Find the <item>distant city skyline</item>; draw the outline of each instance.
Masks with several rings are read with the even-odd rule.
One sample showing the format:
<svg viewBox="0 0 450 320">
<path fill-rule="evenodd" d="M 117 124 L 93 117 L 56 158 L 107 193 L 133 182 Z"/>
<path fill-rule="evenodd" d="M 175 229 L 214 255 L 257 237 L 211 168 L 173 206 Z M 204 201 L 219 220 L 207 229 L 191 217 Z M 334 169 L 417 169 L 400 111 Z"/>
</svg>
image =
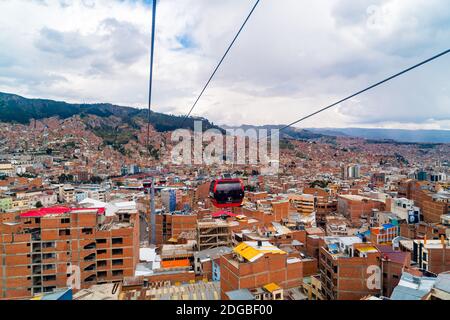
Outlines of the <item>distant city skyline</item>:
<svg viewBox="0 0 450 320">
<path fill-rule="evenodd" d="M 353 1 L 331 0 L 318 3 L 290 0 L 277 1 L 262 1 L 194 112 L 220 125 L 258 125 L 287 123 L 448 48 L 450 32 L 450 4 L 443 0 L 424 1 L 374 0 Z M 0 91 L 14 93 L 30 98 L 45 98 L 77 103 L 107 102 L 124 106 L 145 107 L 147 99 L 151 14 L 149 1 L 124 0 L 42 1 L 0 1 L 0 10 L 3 16 L 0 25 Z M 154 111 L 177 114 L 186 113 L 253 4 L 254 1 L 167 0 L 159 2 L 157 29 L 154 89 Z M 299 127 L 336 128 L 349 127 L 415 129 L 450 129 L 450 88 L 447 70 L 450 66 L 450 56 L 436 61 L 360 97 L 301 123 Z"/>
</svg>

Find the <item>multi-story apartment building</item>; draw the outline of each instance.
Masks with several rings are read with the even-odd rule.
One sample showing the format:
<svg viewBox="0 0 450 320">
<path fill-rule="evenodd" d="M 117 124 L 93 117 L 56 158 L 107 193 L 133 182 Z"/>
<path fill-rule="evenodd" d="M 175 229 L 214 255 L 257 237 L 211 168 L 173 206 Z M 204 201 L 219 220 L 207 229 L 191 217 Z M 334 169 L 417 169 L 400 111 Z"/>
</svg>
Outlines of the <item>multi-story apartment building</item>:
<svg viewBox="0 0 450 320">
<path fill-rule="evenodd" d="M 338 212 L 351 220 L 354 224 L 359 224 L 364 221 L 368 221 L 373 209 L 377 209 L 383 211 L 385 207 L 385 204 L 382 200 L 378 200 L 358 195 L 340 195 L 338 198 Z"/>
<path fill-rule="evenodd" d="M 73 186 L 67 185 L 63 185 L 65 186 L 60 186 L 59 191 L 59 201 L 63 203 L 69 204 L 73 204 L 76 203 L 76 194 L 75 189 Z"/>
<path fill-rule="evenodd" d="M 295 257 L 291 257 L 285 252 L 267 242 L 257 241 L 248 241 L 240 244 L 233 249 L 233 253 L 221 256 L 220 265 L 221 299 L 228 299 L 227 292 L 243 289 L 253 289 L 260 288 L 273 283 L 285 289 L 297 287 L 301 286 L 303 279 L 303 267 L 301 259 Z"/>
<path fill-rule="evenodd" d="M 167 243 L 170 239 L 177 239 L 179 235 L 183 232 L 195 232 L 197 227 L 197 215 L 191 213 L 187 214 L 179 212 L 174 212 L 170 213 L 157 214 L 155 217 L 155 229 L 156 243 L 159 244 Z"/>
<path fill-rule="evenodd" d="M 380 253 L 378 249 L 370 243 L 362 243 L 361 239 L 357 237 L 325 237 L 325 243 L 320 249 L 319 267 L 321 275 L 322 288 L 325 298 L 329 300 L 358 300 L 368 295 L 380 294 L 382 289 L 380 274 L 376 274 L 377 270 L 381 270 L 380 265 Z M 377 282 L 377 275 L 379 282 Z"/>
<path fill-rule="evenodd" d="M 121 281 L 125 276 L 133 276 L 139 253 L 139 222 L 138 215 L 134 212 L 121 212 L 113 216 L 105 216 L 105 209 L 73 209 L 62 207 L 30 211 L 20 214 L 15 221 L 4 223 L 1 227 L 0 250 L 2 265 L 0 269 L 0 299 L 8 299 L 27 298 L 40 293 L 51 292 L 58 288 L 68 287 L 68 279 L 78 279 L 81 288 L 85 288 L 93 284 Z M 76 280 L 69 285 L 77 286 Z"/>
<path fill-rule="evenodd" d="M 426 238 L 423 240 L 414 240 L 413 244 L 412 259 L 411 257 L 412 262 L 417 264 L 418 268 L 437 274 L 450 270 L 450 241 L 448 240 L 442 235 L 440 240 L 427 240 Z"/>
</svg>

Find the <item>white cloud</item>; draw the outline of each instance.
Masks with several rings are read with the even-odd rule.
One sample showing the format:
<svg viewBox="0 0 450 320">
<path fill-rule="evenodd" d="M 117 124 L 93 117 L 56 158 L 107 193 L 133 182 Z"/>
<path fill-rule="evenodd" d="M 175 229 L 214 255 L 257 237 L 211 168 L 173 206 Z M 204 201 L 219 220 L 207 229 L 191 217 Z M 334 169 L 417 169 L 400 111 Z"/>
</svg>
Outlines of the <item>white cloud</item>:
<svg viewBox="0 0 450 320">
<path fill-rule="evenodd" d="M 450 34 L 450 4 L 445 0 L 329 0 L 325 1 L 263 0 L 193 114 L 205 116 L 216 123 L 241 124 L 288 123 L 447 48 Z M 24 95 L 77 102 L 105 102 L 142 107 L 146 106 L 147 96 L 151 14 L 149 6 L 137 0 L 63 0 L 0 0 L 0 48 L 0 90 Z M 159 2 L 157 21 L 157 40 L 154 89 L 156 110 L 181 114 L 186 113 L 252 6 L 254 1 L 165 0 Z M 428 128 L 450 128 L 450 89 L 447 71 L 450 66 L 450 56 L 444 58 L 338 107 L 305 121 L 303 127 L 330 127 L 361 126 Z"/>
</svg>

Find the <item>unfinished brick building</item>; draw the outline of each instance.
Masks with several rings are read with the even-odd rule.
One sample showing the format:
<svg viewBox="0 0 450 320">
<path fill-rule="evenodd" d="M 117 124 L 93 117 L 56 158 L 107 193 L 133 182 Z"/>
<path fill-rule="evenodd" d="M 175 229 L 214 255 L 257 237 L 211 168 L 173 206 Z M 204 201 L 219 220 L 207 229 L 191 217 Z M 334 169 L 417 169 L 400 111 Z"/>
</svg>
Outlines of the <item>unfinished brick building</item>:
<svg viewBox="0 0 450 320">
<path fill-rule="evenodd" d="M 427 240 L 426 238 L 423 240 L 414 240 L 413 244 L 413 248 L 411 260 L 416 263 L 419 268 L 433 273 L 438 274 L 450 270 L 450 241 L 444 238 L 446 236 L 442 236 L 440 240 Z"/>
<path fill-rule="evenodd" d="M 77 274 L 68 267 L 80 267 L 80 273 L 81 289 L 94 284 L 121 281 L 124 276 L 132 276 L 138 261 L 139 247 L 138 239 L 139 221 L 136 212 L 118 213 L 113 216 L 106 216 L 104 209 L 74 209 L 61 207 L 42 209 L 23 213 L 18 216 L 18 220 L 1 225 L 0 251 L 2 262 L 0 273 L 1 284 L 0 289 L 0 299 L 9 299 L 28 298 L 34 295 L 46 292 L 51 292 L 58 288 L 67 287 L 67 281 L 72 274 Z"/>
<path fill-rule="evenodd" d="M 385 211 L 385 204 L 383 201 L 369 198 L 357 195 L 340 195 L 338 198 L 338 213 L 350 219 L 352 223 L 356 225 L 360 225 L 364 222 L 368 220 L 373 209 L 377 209 L 381 211 Z"/>
<path fill-rule="evenodd" d="M 275 283 L 285 289 L 297 287 L 301 286 L 303 279 L 303 274 L 302 263 L 300 259 L 289 257 L 287 253 L 274 246 L 267 242 L 244 242 L 234 248 L 233 253 L 221 256 L 220 265 L 221 272 L 220 276 L 221 286 L 221 298 L 225 300 L 228 299 L 226 293 L 232 291 L 242 289 L 252 289 L 264 287 L 266 284 Z"/>
<path fill-rule="evenodd" d="M 195 232 L 197 223 L 197 215 L 193 214 L 185 214 L 171 213 L 169 214 L 163 214 L 155 216 L 156 243 L 161 244 L 168 243 L 170 239 L 176 240 L 182 232 Z"/>
<path fill-rule="evenodd" d="M 322 288 L 325 298 L 329 300 L 359 300 L 365 296 L 379 294 L 381 293 L 381 279 L 378 287 L 368 278 L 376 271 L 368 268 L 381 267 L 380 251 L 370 243 L 364 243 L 357 237 L 325 237 L 325 245 L 321 247 L 320 252 L 319 268 L 321 275 Z M 374 285 L 369 286 L 369 282 Z"/>
<path fill-rule="evenodd" d="M 429 190 L 429 184 L 425 182 L 421 182 L 414 180 L 406 180 L 399 183 L 399 195 L 405 196 L 407 198 L 413 200 L 415 205 L 421 209 L 423 220 L 430 223 L 439 223 L 442 215 L 448 214 L 450 210 L 450 199 L 446 196 L 439 195 Z"/>
<path fill-rule="evenodd" d="M 219 219 L 205 219 L 197 222 L 197 245 L 199 251 L 215 248 L 222 246 L 231 246 L 231 234 L 230 230 L 229 225 L 226 221 Z"/>
</svg>

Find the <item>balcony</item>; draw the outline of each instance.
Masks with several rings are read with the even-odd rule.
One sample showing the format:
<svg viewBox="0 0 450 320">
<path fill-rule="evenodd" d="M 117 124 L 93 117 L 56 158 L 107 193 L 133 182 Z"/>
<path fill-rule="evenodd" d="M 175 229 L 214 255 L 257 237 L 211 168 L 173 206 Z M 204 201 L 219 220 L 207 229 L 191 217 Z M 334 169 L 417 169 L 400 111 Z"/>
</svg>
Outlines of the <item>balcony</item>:
<svg viewBox="0 0 450 320">
<path fill-rule="evenodd" d="M 96 274 L 93 274 L 85 278 L 83 282 L 86 283 L 92 283 L 96 281 Z"/>
<path fill-rule="evenodd" d="M 91 243 L 90 243 L 85 246 L 84 245 L 84 250 L 91 250 L 96 248 L 96 244 L 97 243 L 93 242 Z"/>
<path fill-rule="evenodd" d="M 94 261 L 96 258 L 96 253 L 92 253 L 82 259 L 86 262 L 91 261 Z"/>
<path fill-rule="evenodd" d="M 84 267 L 84 271 L 95 271 L 96 269 L 96 264 L 94 263 L 92 264 L 91 264 L 85 268 Z"/>
<path fill-rule="evenodd" d="M 32 264 L 38 264 L 42 263 L 42 258 L 40 254 L 38 255 L 33 255 L 32 260 Z"/>
<path fill-rule="evenodd" d="M 32 272 L 34 275 L 38 275 L 42 274 L 42 268 L 39 264 L 39 266 L 33 266 L 32 271 Z"/>
</svg>

